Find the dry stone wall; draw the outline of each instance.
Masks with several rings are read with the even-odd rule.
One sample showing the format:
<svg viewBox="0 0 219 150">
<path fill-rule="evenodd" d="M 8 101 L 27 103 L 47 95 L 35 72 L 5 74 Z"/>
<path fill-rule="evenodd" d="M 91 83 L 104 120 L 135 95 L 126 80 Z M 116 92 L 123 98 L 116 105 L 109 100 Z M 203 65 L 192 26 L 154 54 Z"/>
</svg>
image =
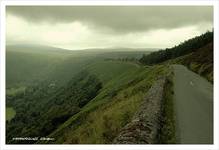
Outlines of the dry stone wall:
<svg viewBox="0 0 219 150">
<path fill-rule="evenodd" d="M 149 90 L 146 95 L 140 108 L 135 114 L 132 119 L 130 123 L 129 123 L 124 127 L 116 138 L 115 138 L 113 143 L 118 144 L 150 144 L 157 143 L 158 136 L 160 127 L 160 121 L 162 109 L 161 105 L 162 105 L 163 96 L 165 81 L 166 83 L 166 78 L 161 78 L 156 81 L 156 82 Z"/>
</svg>

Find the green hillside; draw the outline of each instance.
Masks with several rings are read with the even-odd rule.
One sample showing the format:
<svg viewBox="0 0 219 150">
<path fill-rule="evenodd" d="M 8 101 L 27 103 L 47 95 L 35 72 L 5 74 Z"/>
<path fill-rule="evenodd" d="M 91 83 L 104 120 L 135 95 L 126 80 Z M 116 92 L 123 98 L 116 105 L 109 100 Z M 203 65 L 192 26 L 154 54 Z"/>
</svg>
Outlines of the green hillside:
<svg viewBox="0 0 219 150">
<path fill-rule="evenodd" d="M 214 60 L 213 55 L 213 43 L 211 42 L 206 45 L 202 47 L 196 51 L 190 54 L 178 59 L 178 63 L 180 63 L 186 66 L 193 71 L 199 74 L 204 77 L 209 81 L 213 83 L 214 78 L 213 77 L 214 74 L 213 69 Z"/>
<path fill-rule="evenodd" d="M 177 63 L 178 64 L 182 64 L 186 66 L 191 70 L 199 74 L 204 77 L 209 81 L 213 83 L 213 66 L 214 60 L 213 56 L 214 48 L 213 49 L 214 43 L 213 45 L 214 37 L 214 32 L 209 32 L 209 31 L 199 36 L 189 39 L 178 45 L 171 48 L 166 49 L 153 52 L 147 55 L 143 55 L 139 60 L 143 65 L 147 65 L 166 64 L 173 64 Z"/>
<path fill-rule="evenodd" d="M 169 65 L 177 63 L 184 64 L 192 70 L 202 75 L 213 82 L 213 32 L 207 32 L 207 33 L 186 41 L 178 46 L 168 49 L 155 52 L 139 50 L 133 51 L 128 50 L 126 51 L 97 49 L 78 51 L 71 51 L 49 47 L 37 46 L 33 46 L 8 47 L 7 52 L 6 68 L 7 84 L 6 103 L 8 108 L 12 108 L 16 112 L 8 119 L 6 129 L 6 140 L 8 144 L 22 143 L 41 144 L 111 144 L 120 131 L 130 120 L 141 104 L 151 86 L 161 77 L 166 76 L 169 72 Z M 44 137 L 51 138 L 54 140 L 48 141 L 39 140 L 35 141 L 13 141 L 11 138 L 15 136 L 38 137 Z M 173 114 L 172 106 L 167 106 L 169 116 Z M 172 124 L 174 119 L 170 121 L 166 118 L 167 124 Z M 10 117 L 11 110 L 6 114 Z"/>
<path fill-rule="evenodd" d="M 73 75 L 81 71 L 85 67 L 91 64 L 107 58 L 138 58 L 144 54 L 148 54 L 150 52 L 139 49 L 135 52 L 131 51 L 130 49 L 119 51 L 119 49 L 109 49 L 105 50 L 101 49 L 81 50 L 76 50 L 72 51 L 58 48 L 51 47 L 38 45 L 8 45 L 6 48 L 6 73 L 7 75 L 6 80 L 7 84 L 7 88 L 13 88 L 22 86 L 23 87 L 47 80 L 51 80 L 51 82 L 55 82 L 58 85 L 62 85 L 71 79 Z"/>
<path fill-rule="evenodd" d="M 86 105 L 78 114 L 74 115 L 63 124 L 56 130 L 51 134 L 47 137 L 55 137 L 56 141 L 54 143 L 97 143 L 111 143 L 117 134 L 120 129 L 129 122 L 133 114 L 137 110 L 147 91 L 158 77 L 159 76 L 165 74 L 167 70 L 162 66 L 158 66 L 151 68 L 137 67 L 127 72 L 125 72 L 111 80 L 101 89 L 99 94 Z"/>
<path fill-rule="evenodd" d="M 92 113 L 99 113 L 100 109 L 115 112 L 118 116 L 112 125 L 119 129 L 128 121 L 137 108 L 145 93 L 150 86 L 156 76 L 152 75 L 152 68 L 146 68 L 131 62 L 113 61 L 106 61 L 105 58 L 115 58 L 116 53 L 96 51 L 91 52 L 87 51 L 64 51 L 61 53 L 55 49 L 41 50 L 37 52 L 33 49 L 9 49 L 7 53 L 7 107 L 13 107 L 16 112 L 14 118 L 7 122 L 7 144 L 16 142 L 10 140 L 14 135 L 21 136 L 47 136 L 51 133 L 55 137 L 60 134 L 63 134 L 57 137 L 55 143 L 59 143 L 70 142 L 63 139 L 69 131 L 61 132 L 72 126 L 76 122 L 78 135 L 81 133 L 80 128 L 88 123 L 86 119 L 91 117 Z M 125 52 L 119 52 L 118 58 L 137 58 L 140 54 L 148 52 Z M 115 135 L 105 135 L 112 136 L 111 139 L 100 141 L 96 138 L 94 142 L 87 139 L 77 142 L 84 143 L 101 143 L 105 142 L 110 143 Z M 100 139 L 103 133 L 106 129 L 102 128 L 97 138 Z M 127 99 L 116 101 L 118 96 L 125 96 Z M 78 139 L 84 136 L 71 137 L 72 140 L 78 137 Z M 131 91 L 137 94 L 133 95 L 128 94 Z M 147 81 L 144 80 L 146 74 L 148 77 Z M 149 82 L 146 86 L 142 82 Z M 111 109 L 104 109 L 108 106 Z M 104 123 L 100 119 L 100 124 Z M 134 86 L 130 89 L 128 89 L 132 85 Z M 116 107 L 122 107 L 117 110 Z M 32 140 L 30 143 L 34 143 Z M 138 82 L 139 84 L 135 87 Z"/>
<path fill-rule="evenodd" d="M 171 48 L 168 48 L 164 49 L 151 53 L 148 55 L 144 55 L 140 60 L 140 62 L 147 65 L 151 65 L 159 63 L 161 63 L 170 59 L 173 59 L 190 53 L 194 52 L 208 44 L 208 43 L 213 42 L 214 34 L 213 32 L 208 31 L 208 32 L 187 40 Z"/>
<path fill-rule="evenodd" d="M 61 52 L 55 49 L 49 48 L 51 49 L 46 49 L 47 47 L 42 50 L 37 51 L 35 46 L 31 47 L 25 47 L 22 49 L 18 46 L 15 50 L 13 46 L 8 46 L 6 53 L 6 63 L 7 85 L 8 88 L 13 87 L 25 86 L 30 85 L 37 82 L 41 82 L 45 80 L 52 80 L 52 82 L 57 82 L 61 84 L 62 83 L 69 80 L 73 74 L 77 73 L 83 66 L 89 63 L 89 58 L 96 56 L 93 54 L 86 54 L 86 55 L 81 52 L 72 52 L 66 51 Z M 70 66 L 73 69 L 69 69 Z"/>
</svg>

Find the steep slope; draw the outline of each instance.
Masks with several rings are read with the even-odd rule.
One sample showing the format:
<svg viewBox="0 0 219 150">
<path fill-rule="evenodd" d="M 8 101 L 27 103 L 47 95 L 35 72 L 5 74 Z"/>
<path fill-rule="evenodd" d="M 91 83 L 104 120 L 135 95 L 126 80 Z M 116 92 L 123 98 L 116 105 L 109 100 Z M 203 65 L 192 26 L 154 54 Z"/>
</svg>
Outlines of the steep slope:
<svg viewBox="0 0 219 150">
<path fill-rule="evenodd" d="M 6 52 L 6 63 L 7 85 L 8 88 L 13 87 L 27 86 L 37 82 L 41 82 L 45 80 L 50 80 L 57 83 L 61 84 L 65 83 L 72 78 L 73 74 L 78 73 L 85 65 L 89 64 L 89 60 L 96 56 L 95 53 L 86 53 L 78 51 L 69 51 L 61 49 L 51 47 L 32 45 L 25 46 L 17 45 L 12 46 L 8 45 Z M 70 66 L 73 69 L 69 69 Z"/>
<path fill-rule="evenodd" d="M 213 61 L 214 63 L 213 54 L 213 47 L 214 47 L 213 43 L 214 37 L 213 38 L 214 33 L 212 32 L 206 32 L 206 33 L 188 40 L 180 44 L 169 49 L 162 50 L 155 52 L 153 52 L 148 55 L 143 55 L 143 57 L 139 60 L 142 64 L 146 65 L 167 64 L 172 64 L 177 63 L 182 64 L 188 67 L 188 68 L 204 77 L 208 80 L 213 83 Z"/>
<path fill-rule="evenodd" d="M 150 53 L 148 51 L 144 51 L 140 49 L 133 52 L 129 51 L 124 51 L 127 49 L 118 50 L 120 49 L 106 49 L 76 50 L 72 50 L 74 51 L 52 47 L 40 45 L 7 45 L 6 50 L 6 64 L 7 84 L 7 88 L 23 87 L 23 88 L 27 86 L 35 83 L 49 80 L 56 83 L 56 85 L 63 85 L 67 83 L 72 77 L 74 75 L 79 72 L 84 68 L 92 64 L 93 63 L 97 63 L 101 60 L 108 58 L 137 58 L 144 54 Z"/>
<path fill-rule="evenodd" d="M 139 60 L 142 64 L 151 65 L 164 62 L 170 59 L 173 59 L 190 53 L 194 52 L 198 49 L 205 46 L 206 45 L 211 42 L 213 42 L 214 34 L 213 32 L 209 32 L 209 31 L 201 35 L 187 40 L 182 43 L 171 48 L 168 48 L 151 53 L 148 55 L 143 55 L 143 57 Z"/>
<path fill-rule="evenodd" d="M 163 75 L 167 72 L 164 66 L 157 66 L 151 68 L 137 67 L 133 70 L 128 71 L 123 73 L 109 81 L 100 91 L 100 93 L 81 110 L 78 114 L 74 115 L 56 130 L 48 136 L 57 139 L 52 143 L 79 143 L 83 144 L 96 143 L 112 143 L 114 138 L 116 137 L 122 127 L 128 123 L 135 112 L 138 109 L 141 102 L 147 91 L 158 77 Z M 51 144 L 51 141 L 47 142 Z"/>
<path fill-rule="evenodd" d="M 194 72 L 189 71 L 184 67 L 179 65 L 175 65 L 181 67 L 173 67 L 174 73 L 173 78 L 174 79 L 170 80 L 172 84 L 168 91 L 165 91 L 167 94 L 169 102 L 164 105 L 164 109 L 167 113 L 163 117 L 166 122 L 163 129 L 161 129 L 161 138 L 163 138 L 162 143 L 183 143 L 187 144 L 189 143 L 193 144 L 208 143 L 212 143 L 213 135 L 212 126 L 213 123 L 212 118 L 213 106 L 212 102 L 213 98 L 213 92 L 212 88 L 214 69 L 213 71 L 214 58 L 213 60 L 214 48 L 213 39 L 214 32 L 206 32 L 206 33 L 188 40 L 176 46 L 155 52 L 141 58 L 140 61 L 143 65 L 155 66 L 159 64 L 162 64 L 166 66 L 175 66 L 172 64 L 182 64 Z M 210 83 L 198 75 L 205 77 Z M 200 115 L 202 116 L 200 119 Z"/>
<path fill-rule="evenodd" d="M 22 137 L 22 136 L 31 137 L 41 136 L 45 136 L 52 131 L 57 128 L 57 126 L 61 124 L 71 116 L 76 113 L 93 98 L 95 97 L 102 86 L 101 82 L 94 76 L 89 74 L 88 72 L 83 71 L 77 75 L 64 87 L 55 89 L 54 85 L 49 84 L 43 84 L 33 87 L 29 87 L 23 94 L 18 97 L 13 97 L 7 98 L 8 102 L 16 109 L 16 115 L 14 119 L 7 123 L 7 142 L 17 142 L 9 140 L 15 135 Z M 23 130 L 16 130 L 20 128 Z"/>
<path fill-rule="evenodd" d="M 178 59 L 178 62 L 186 66 L 193 71 L 199 74 L 204 77 L 209 81 L 213 83 L 213 64 L 214 60 L 213 55 L 213 43 L 211 42 L 206 45 L 202 47 L 196 51 L 190 54 Z"/>
<path fill-rule="evenodd" d="M 50 134 L 54 134 L 55 139 L 54 143 L 64 143 L 62 142 L 72 143 L 72 141 L 63 140 L 68 132 L 61 132 L 73 124 L 79 130 L 88 120 L 90 113 L 101 113 L 99 109 L 107 110 L 110 114 L 112 110 L 117 116 L 111 126 L 117 126 L 119 122 L 118 129 L 126 123 L 139 104 L 139 102 L 144 94 L 139 92 L 146 90 L 150 87 L 152 81 L 153 75 L 149 75 L 148 80 L 149 85 L 140 85 L 131 91 L 135 93 L 135 96 L 129 95 L 128 87 L 144 80 L 144 76 L 152 70 L 148 68 L 143 68 L 132 63 L 117 61 L 105 61 L 105 58 L 110 58 L 114 57 L 115 53 L 92 52 L 92 55 L 88 52 L 69 52 L 65 54 L 54 51 L 42 53 L 44 51 L 34 52 L 21 50 L 7 50 L 8 71 L 7 94 L 7 107 L 13 108 L 16 112 L 14 118 L 7 122 L 7 143 L 15 143 L 12 139 L 13 135 L 30 137 L 37 136 L 46 136 Z M 121 100 L 117 101 L 115 98 L 121 90 L 125 93 L 127 102 Z M 104 141 L 100 141 L 94 138 L 96 143 L 111 142 L 116 133 L 110 139 L 107 134 Z M 99 131 L 98 139 L 105 133 L 106 127 Z M 133 51 L 132 53 L 128 53 L 129 57 L 134 57 L 139 56 L 139 51 L 136 55 Z M 16 143 L 35 143 L 36 141 L 16 141 Z M 84 141 L 78 141 L 81 143 L 85 142 L 94 143 L 85 137 Z M 20 80 L 13 76 L 13 72 L 22 77 Z M 81 137 L 70 137 L 71 140 L 75 139 L 79 140 Z M 124 52 L 124 56 L 127 57 L 127 52 Z M 81 123 L 80 119 L 84 120 L 82 125 Z M 105 109 L 108 104 L 109 109 Z M 63 134 L 58 137 L 57 134 Z M 101 124 L 103 118 L 101 116 Z M 14 66 L 17 62 L 17 67 Z M 122 58 L 122 51 L 120 55 Z"/>
</svg>

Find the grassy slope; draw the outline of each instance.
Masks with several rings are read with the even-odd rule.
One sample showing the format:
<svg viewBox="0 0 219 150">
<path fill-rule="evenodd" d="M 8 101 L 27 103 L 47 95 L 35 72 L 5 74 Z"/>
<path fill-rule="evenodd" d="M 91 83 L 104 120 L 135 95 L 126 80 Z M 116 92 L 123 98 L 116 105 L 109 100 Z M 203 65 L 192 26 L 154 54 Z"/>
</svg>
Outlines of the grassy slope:
<svg viewBox="0 0 219 150">
<path fill-rule="evenodd" d="M 177 58 L 166 62 L 167 63 L 178 63 L 182 64 L 186 66 L 191 70 L 199 74 L 204 77 L 209 81 L 213 83 L 213 44 L 212 42 L 202 47 L 194 52 L 191 53 L 187 55 L 183 56 Z"/>
<path fill-rule="evenodd" d="M 64 54 L 55 52 L 41 52 L 37 53 L 31 52 L 23 52 L 11 51 L 7 51 L 6 60 L 6 64 L 7 64 L 6 68 L 7 80 L 7 88 L 14 87 L 26 86 L 31 85 L 35 82 L 39 82 L 45 80 L 53 80 L 61 84 L 63 83 L 61 82 L 66 82 L 71 79 L 73 75 L 79 72 L 81 68 L 82 68 L 87 64 L 89 63 L 89 59 L 93 57 L 89 56 L 88 56 L 78 53 L 74 53 L 70 54 L 68 53 Z"/>
<path fill-rule="evenodd" d="M 71 79 L 73 75 L 79 72 L 86 67 L 93 63 L 97 62 L 106 58 L 128 57 L 132 57 L 136 58 L 140 57 L 144 53 L 150 53 L 146 51 L 138 51 L 134 52 L 124 51 L 120 52 L 114 51 L 113 52 L 101 50 L 92 50 L 74 51 L 70 51 L 62 49 L 52 47 L 33 45 L 8 45 L 6 49 L 7 49 L 6 54 L 6 60 L 7 88 L 14 88 L 25 87 L 34 83 L 39 82 L 46 80 L 51 80 L 51 82 L 55 82 L 63 85 Z"/>
<path fill-rule="evenodd" d="M 133 65 L 135 68 L 123 72 L 107 82 L 104 87 L 99 94 L 91 101 L 77 114 L 73 116 L 49 136 L 57 138 L 56 139 L 55 143 L 111 143 L 120 130 L 125 124 L 129 122 L 134 113 L 137 109 L 144 97 L 147 91 L 158 76 L 164 74 L 165 70 L 163 66 L 156 66 L 151 68 L 143 67 L 137 67 Z M 105 66 L 104 64 L 101 65 Z"/>
<path fill-rule="evenodd" d="M 199 49 L 195 52 L 189 55 L 182 60 L 182 64 L 186 65 L 188 68 L 204 77 L 208 80 L 213 83 L 213 43 L 210 43 L 205 46 Z"/>
<path fill-rule="evenodd" d="M 87 70 L 91 73 L 96 75 L 103 83 L 103 88 L 97 96 L 84 107 L 80 112 L 73 116 L 52 133 L 50 135 L 51 137 L 55 137 L 56 139 L 55 143 L 111 143 L 113 139 L 118 133 L 118 132 L 130 119 L 139 106 L 151 84 L 155 81 L 157 77 L 165 72 L 164 66 L 144 67 L 127 62 L 111 61 L 104 61 L 103 58 L 114 58 L 115 54 L 108 53 L 99 55 L 99 52 L 95 52 L 90 55 L 77 52 L 75 55 L 67 55 L 67 56 L 58 54 L 54 55 L 49 54 L 45 56 L 41 52 L 32 54 L 31 53 L 16 52 L 16 56 L 19 53 L 20 57 L 9 55 L 8 56 L 13 62 L 8 66 L 7 66 L 11 76 L 14 77 L 14 73 L 23 73 L 22 77 L 26 80 L 27 76 L 31 81 L 35 78 L 30 74 L 26 74 L 25 71 L 30 71 L 33 75 L 37 74 L 41 78 L 45 79 L 49 76 L 49 79 L 54 81 L 59 80 L 68 80 L 77 72 L 83 69 Z M 33 63 L 23 70 L 20 70 L 25 62 L 25 58 L 28 63 Z M 18 61 L 20 66 L 13 68 L 14 61 Z M 12 83 L 16 83 L 20 80 L 8 78 Z M 40 65 L 35 67 L 31 67 L 32 65 Z M 135 58 L 137 55 L 133 53 Z M 39 60 L 40 57 L 40 63 L 38 64 Z M 129 52 L 129 57 L 131 57 Z"/>
<path fill-rule="evenodd" d="M 84 68 L 95 75 L 97 75 L 102 82 L 105 83 L 106 83 L 111 80 L 115 77 L 124 73 L 131 73 L 131 71 L 136 70 L 137 70 L 137 67 L 133 64 L 127 63 L 116 61 L 107 61 L 99 60 L 101 61 L 97 61 L 91 65 L 87 66 L 87 68 Z"/>
</svg>

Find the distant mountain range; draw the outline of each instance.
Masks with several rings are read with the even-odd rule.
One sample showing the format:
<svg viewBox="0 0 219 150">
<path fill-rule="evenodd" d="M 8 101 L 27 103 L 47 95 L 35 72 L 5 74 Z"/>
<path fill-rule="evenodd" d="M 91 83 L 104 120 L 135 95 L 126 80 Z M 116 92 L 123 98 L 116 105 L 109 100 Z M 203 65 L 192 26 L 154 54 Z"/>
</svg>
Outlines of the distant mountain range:
<svg viewBox="0 0 219 150">
<path fill-rule="evenodd" d="M 6 45 L 6 50 L 12 51 L 10 50 L 17 51 L 26 51 L 24 52 L 31 51 L 61 51 L 69 51 L 73 52 L 78 51 L 101 51 L 105 52 L 128 51 L 155 51 L 159 49 L 157 48 L 127 48 L 123 47 L 119 48 L 98 48 L 82 49 L 69 49 L 59 48 L 51 46 L 44 45 L 30 44 L 8 44 L 10 45 Z"/>
</svg>

